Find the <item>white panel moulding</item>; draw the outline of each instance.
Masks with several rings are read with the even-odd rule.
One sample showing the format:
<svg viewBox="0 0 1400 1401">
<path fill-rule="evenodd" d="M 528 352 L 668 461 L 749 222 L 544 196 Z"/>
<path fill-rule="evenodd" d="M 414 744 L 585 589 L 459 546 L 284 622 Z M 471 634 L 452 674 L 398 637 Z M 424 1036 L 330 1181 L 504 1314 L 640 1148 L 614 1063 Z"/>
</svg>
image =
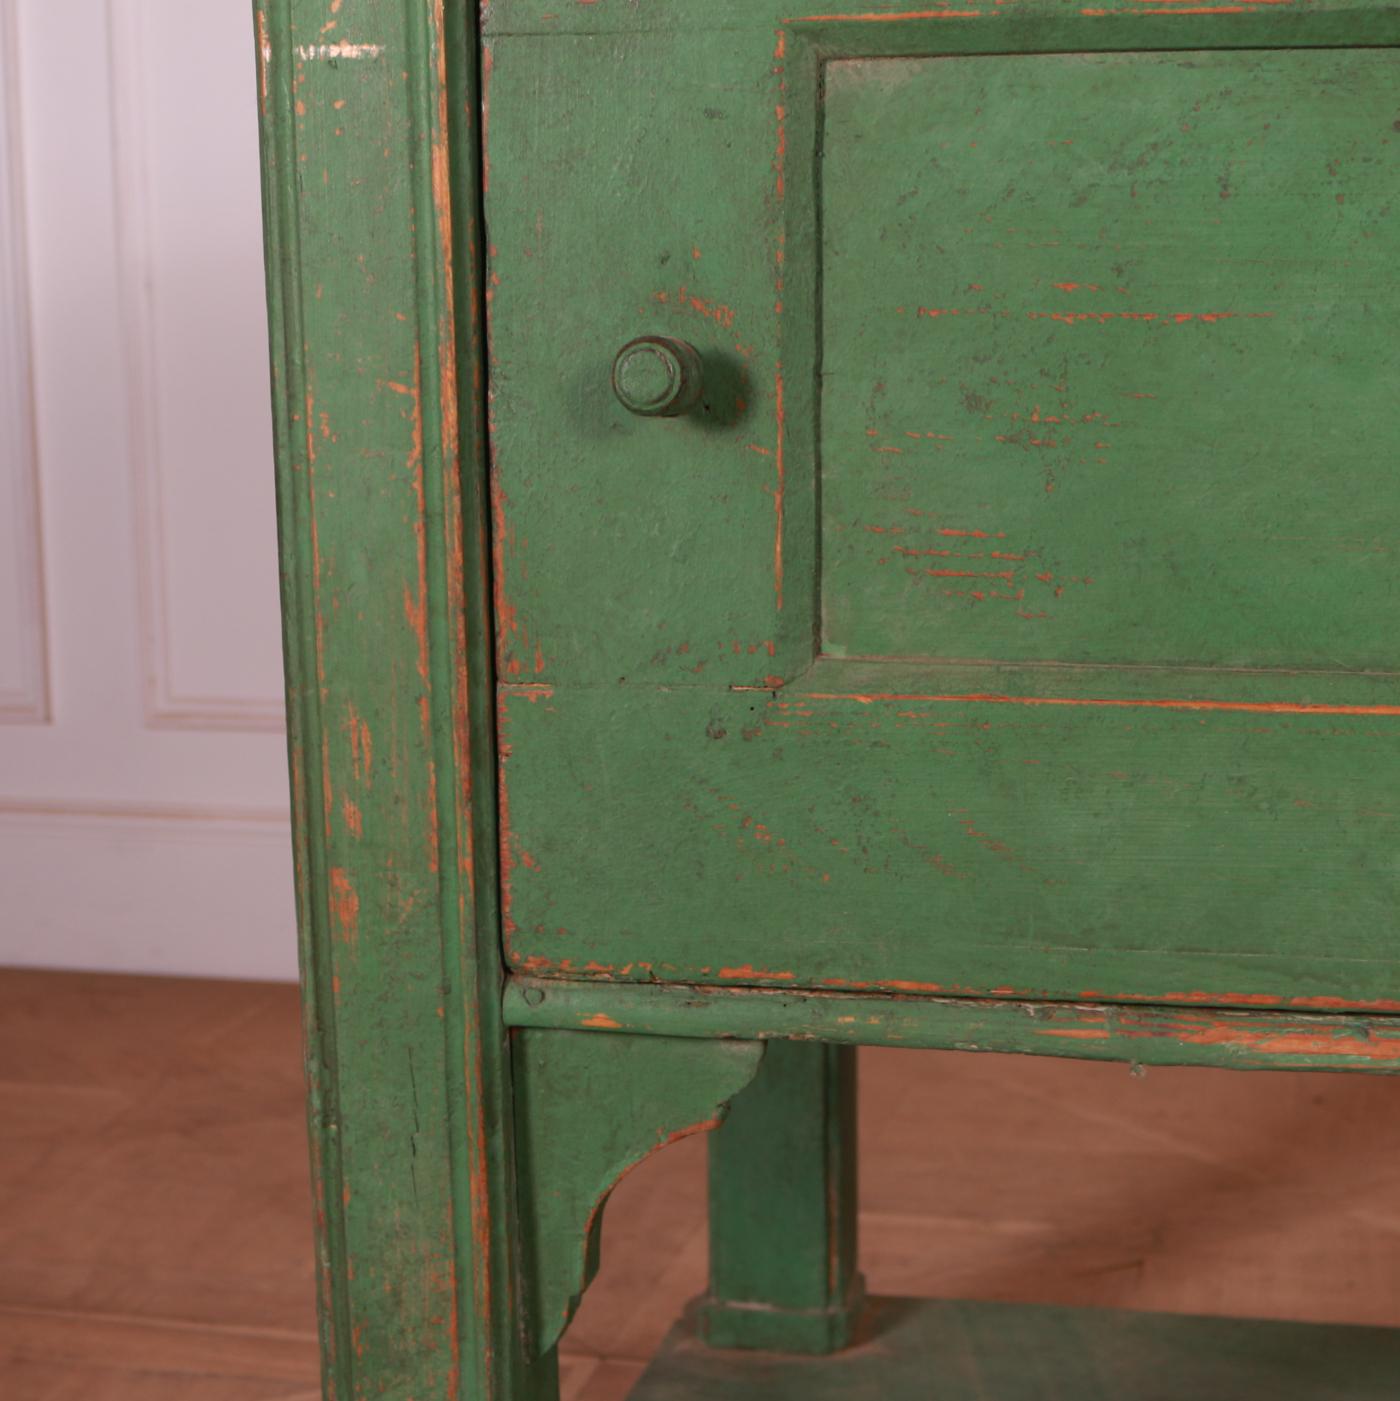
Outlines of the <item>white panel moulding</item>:
<svg viewBox="0 0 1400 1401">
<path fill-rule="evenodd" d="M 33 415 L 22 140 L 19 97 L 19 62 L 15 11 L 9 4 L 0 4 L 0 477 L 0 722 L 42 724 L 50 720 L 50 709 L 38 461 Z"/>
<path fill-rule="evenodd" d="M 285 818 L 255 812 L 214 815 L 155 805 L 10 805 L 0 802 L 0 888 L 11 911 L 23 911 L 23 918 L 0 919 L 0 965 L 182 975 L 291 980 L 297 971 L 291 844 Z"/>
<path fill-rule="evenodd" d="M 190 7 L 185 0 L 108 0 L 117 245 L 127 380 L 141 629 L 139 641 L 145 724 L 154 729 L 277 731 L 283 726 L 270 425 L 260 254 L 252 40 L 245 3 L 235 0 Z M 216 73 L 177 61 L 190 50 L 181 37 L 192 24 L 200 37 L 196 50 L 230 55 Z M 154 65 L 162 82 L 148 82 Z M 228 46 L 214 42 L 227 29 Z"/>
</svg>

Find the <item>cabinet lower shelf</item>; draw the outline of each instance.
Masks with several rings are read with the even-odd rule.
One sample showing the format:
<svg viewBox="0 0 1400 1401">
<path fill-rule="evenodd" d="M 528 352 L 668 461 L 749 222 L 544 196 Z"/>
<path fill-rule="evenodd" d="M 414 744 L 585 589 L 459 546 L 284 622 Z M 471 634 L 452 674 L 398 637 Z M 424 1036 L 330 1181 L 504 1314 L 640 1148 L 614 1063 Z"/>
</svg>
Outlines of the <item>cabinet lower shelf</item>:
<svg viewBox="0 0 1400 1401">
<path fill-rule="evenodd" d="M 630 1401 L 949 1401 L 1288 1401 L 1393 1401 L 1400 1392 L 1400 1329 L 1193 1317 L 1095 1309 L 884 1298 L 873 1300 L 858 1344 L 833 1357 L 811 1358 L 712 1350 L 696 1338 L 692 1313 L 679 1323 L 631 1394 Z"/>
</svg>

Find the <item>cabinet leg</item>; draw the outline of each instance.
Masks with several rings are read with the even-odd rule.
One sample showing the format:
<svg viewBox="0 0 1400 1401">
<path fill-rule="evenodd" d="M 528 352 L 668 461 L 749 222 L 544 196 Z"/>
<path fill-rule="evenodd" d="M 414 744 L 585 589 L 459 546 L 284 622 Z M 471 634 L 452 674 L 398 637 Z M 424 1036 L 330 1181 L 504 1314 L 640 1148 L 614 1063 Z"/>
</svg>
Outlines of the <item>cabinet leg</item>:
<svg viewBox="0 0 1400 1401">
<path fill-rule="evenodd" d="M 854 1048 L 774 1040 L 753 1084 L 733 1101 L 728 1119 L 710 1141 L 710 1287 L 701 1309 L 701 1332 L 712 1346 L 816 1354 L 833 1352 L 848 1344 L 863 1295 L 863 1282 L 856 1269 L 856 1072 Z"/>
</svg>

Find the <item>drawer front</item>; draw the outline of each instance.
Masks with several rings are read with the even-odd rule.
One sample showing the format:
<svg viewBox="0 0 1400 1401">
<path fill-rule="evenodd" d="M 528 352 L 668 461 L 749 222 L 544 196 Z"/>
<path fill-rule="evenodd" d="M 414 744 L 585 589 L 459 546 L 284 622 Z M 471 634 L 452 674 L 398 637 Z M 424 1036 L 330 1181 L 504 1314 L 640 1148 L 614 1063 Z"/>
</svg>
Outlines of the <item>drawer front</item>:
<svg viewBox="0 0 1400 1401">
<path fill-rule="evenodd" d="M 488 13 L 488 224 L 506 946 L 512 965 L 541 974 L 951 993 L 1400 1008 L 1390 932 L 1400 890 L 1400 430 L 1396 419 L 1400 25 L 1391 5 L 1126 5 L 1101 11 L 1048 3 L 786 18 L 767 0 L 700 7 L 675 0 L 559 7 L 523 0 Z M 700 406 L 674 419 L 629 413 L 609 386 L 614 351 L 649 333 L 688 341 L 704 363 Z"/>
</svg>

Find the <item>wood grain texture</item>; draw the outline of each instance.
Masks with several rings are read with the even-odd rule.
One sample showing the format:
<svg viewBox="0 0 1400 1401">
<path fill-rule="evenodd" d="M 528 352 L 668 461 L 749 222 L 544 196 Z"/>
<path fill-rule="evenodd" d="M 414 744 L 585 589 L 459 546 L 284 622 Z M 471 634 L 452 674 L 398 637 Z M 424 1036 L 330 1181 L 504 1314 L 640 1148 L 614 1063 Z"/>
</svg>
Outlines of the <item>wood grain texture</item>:
<svg viewBox="0 0 1400 1401">
<path fill-rule="evenodd" d="M 861 1051 L 861 1261 L 878 1292 L 1392 1325 L 1400 1321 L 1400 1258 L 1393 1229 L 1400 1081 L 1385 1077 L 1158 1069 L 1131 1076 L 1120 1066 L 1053 1059 L 874 1049 Z M 316 1393 L 315 1262 L 311 1243 L 296 992 L 294 987 L 1 970 L 0 977 L 0 1396 L 24 1401 L 308 1401 Z M 602 1267 L 566 1337 L 561 1367 L 564 1401 L 620 1401 L 706 1276 L 705 1141 L 697 1136 L 657 1154 L 620 1182 L 606 1212 Z"/>
<path fill-rule="evenodd" d="M 484 429 L 477 315 L 480 293 L 475 43 L 472 7 L 453 1 L 368 0 L 339 15 L 310 0 L 275 0 L 257 10 L 292 775 L 327 1389 L 333 1397 L 392 1395 L 513 1401 L 553 1390 L 553 1366 L 526 1367 L 515 1322 L 509 1067 L 500 1015 L 489 709 L 480 708 L 490 679 L 480 468 Z"/>
<path fill-rule="evenodd" d="M 85 1396 L 114 1401 L 311 1401 L 317 1390 L 316 1273 L 311 1239 L 297 993 L 294 987 L 0 969 L 0 1362 L 0 1393 L 9 1401 L 64 1401 Z"/>
</svg>

